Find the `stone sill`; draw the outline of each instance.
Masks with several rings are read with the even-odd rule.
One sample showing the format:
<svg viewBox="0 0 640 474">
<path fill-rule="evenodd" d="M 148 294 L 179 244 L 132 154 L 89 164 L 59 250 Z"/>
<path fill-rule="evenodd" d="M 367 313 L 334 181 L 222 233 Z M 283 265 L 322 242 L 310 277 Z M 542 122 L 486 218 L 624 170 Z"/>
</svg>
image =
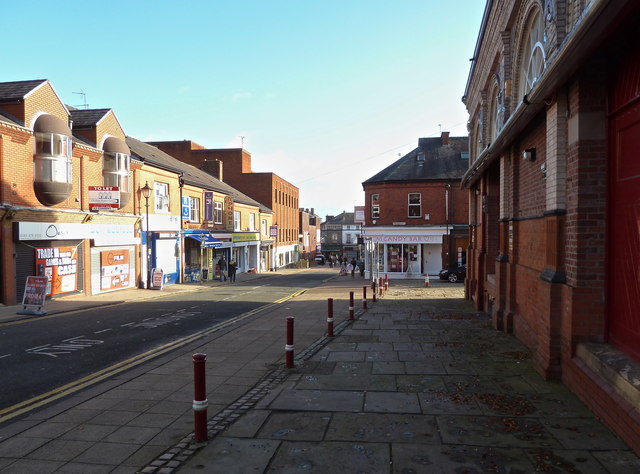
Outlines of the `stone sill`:
<svg viewBox="0 0 640 474">
<path fill-rule="evenodd" d="M 611 346 L 606 344 L 594 343 L 582 343 L 577 346 L 576 352 L 576 356 L 580 359 L 592 370 L 606 381 L 617 394 L 639 410 L 640 404 L 640 364 L 623 353 Z"/>
</svg>

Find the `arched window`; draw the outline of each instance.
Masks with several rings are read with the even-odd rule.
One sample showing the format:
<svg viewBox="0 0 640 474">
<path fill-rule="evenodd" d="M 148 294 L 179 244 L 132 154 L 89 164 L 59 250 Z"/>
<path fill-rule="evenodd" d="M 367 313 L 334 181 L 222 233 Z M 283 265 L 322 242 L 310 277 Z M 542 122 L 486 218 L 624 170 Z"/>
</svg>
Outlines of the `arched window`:
<svg viewBox="0 0 640 474">
<path fill-rule="evenodd" d="M 103 186 L 110 186 L 119 187 L 120 193 L 120 199 L 119 208 L 126 206 L 130 200 L 131 196 L 130 169 L 130 150 L 126 144 L 120 139 L 114 137 L 110 137 L 105 140 L 103 147 Z"/>
<path fill-rule="evenodd" d="M 492 92 L 490 107 L 490 129 L 489 133 L 490 141 L 494 141 L 501 127 L 501 120 L 499 110 L 499 100 L 500 92 L 499 85 L 496 85 Z"/>
<path fill-rule="evenodd" d="M 39 116 L 34 125 L 35 146 L 34 153 L 34 190 L 37 198 L 44 206 L 51 206 L 62 202 L 68 198 L 72 190 L 72 150 L 71 131 L 64 121 L 51 115 L 46 114 Z"/>
<path fill-rule="evenodd" d="M 523 43 L 521 51 L 520 70 L 520 92 L 522 97 L 529 93 L 541 77 L 546 67 L 546 59 L 544 45 L 545 41 L 544 34 L 544 25 L 542 16 L 539 10 L 535 10 L 531 15 L 524 31 Z"/>
</svg>

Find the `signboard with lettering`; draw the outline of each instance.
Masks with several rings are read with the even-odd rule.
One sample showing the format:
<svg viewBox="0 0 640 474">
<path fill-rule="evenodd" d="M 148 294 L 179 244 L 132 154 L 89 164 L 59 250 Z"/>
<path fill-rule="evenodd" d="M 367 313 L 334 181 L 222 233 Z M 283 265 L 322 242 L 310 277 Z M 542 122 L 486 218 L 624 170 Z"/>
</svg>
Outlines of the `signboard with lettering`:
<svg viewBox="0 0 640 474">
<path fill-rule="evenodd" d="M 213 192 L 204 192 L 204 220 L 209 222 L 213 221 Z"/>
<path fill-rule="evenodd" d="M 58 247 L 36 248 L 36 268 L 38 276 L 45 276 L 47 280 L 46 296 L 76 291 L 77 287 L 77 247 Z"/>
<path fill-rule="evenodd" d="M 47 278 L 43 276 L 28 276 L 26 283 L 22 302 L 23 306 L 35 306 L 42 307 L 45 302 L 47 287 Z"/>
<path fill-rule="evenodd" d="M 226 195 L 224 201 L 225 225 L 225 229 L 230 231 L 234 231 L 234 201 L 232 196 Z"/>
<path fill-rule="evenodd" d="M 270 226 L 270 231 L 269 236 L 272 238 L 277 239 L 278 235 L 278 226 L 276 225 L 272 225 L 274 226 Z"/>
<path fill-rule="evenodd" d="M 120 200 L 120 194 L 119 187 L 105 186 L 88 186 L 89 207 L 90 211 L 111 210 L 116 210 L 119 208 Z"/>
<path fill-rule="evenodd" d="M 101 290 L 110 290 L 130 287 L 129 286 L 130 267 L 129 260 L 129 250 L 125 249 L 107 250 L 100 252 L 101 274 Z"/>
<path fill-rule="evenodd" d="M 181 211 L 182 219 L 185 220 L 190 220 L 190 207 L 191 209 L 190 197 L 186 196 L 187 197 L 183 196 L 182 198 L 181 207 Z"/>
</svg>

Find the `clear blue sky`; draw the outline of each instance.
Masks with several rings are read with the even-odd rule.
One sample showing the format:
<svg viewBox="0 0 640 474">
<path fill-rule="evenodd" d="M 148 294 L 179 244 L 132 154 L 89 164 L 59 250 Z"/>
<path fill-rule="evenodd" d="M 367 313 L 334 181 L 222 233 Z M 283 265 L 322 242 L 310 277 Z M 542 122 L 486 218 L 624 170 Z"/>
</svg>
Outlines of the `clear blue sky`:
<svg viewBox="0 0 640 474">
<path fill-rule="evenodd" d="M 49 79 L 64 102 L 75 107 L 83 104 L 82 91 L 90 108 L 113 108 L 127 134 L 142 140 L 174 140 L 191 139 L 208 148 L 240 147 L 244 136 L 244 146 L 252 155 L 252 171 L 272 171 L 300 188 L 300 207 L 314 208 L 320 216 L 354 210 L 352 206 L 365 204 L 361 183 L 417 146 L 418 137 L 437 136 L 443 129 L 455 136 L 466 135 L 467 113 L 461 101 L 485 3 L 481 0 L 252 0 L 160 1 L 112 0 L 108 2 L 25 0 L 3 4 L 0 26 L 4 39 L 1 57 L 0 81 Z"/>
</svg>

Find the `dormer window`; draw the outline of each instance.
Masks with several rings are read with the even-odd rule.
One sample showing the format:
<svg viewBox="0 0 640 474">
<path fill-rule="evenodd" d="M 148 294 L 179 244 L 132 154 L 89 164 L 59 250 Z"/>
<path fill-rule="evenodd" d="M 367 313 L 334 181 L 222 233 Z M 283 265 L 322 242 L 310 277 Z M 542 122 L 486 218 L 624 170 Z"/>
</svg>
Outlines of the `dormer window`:
<svg viewBox="0 0 640 474">
<path fill-rule="evenodd" d="M 104 149 L 103 164 L 103 186 L 117 186 L 120 191 L 120 201 L 119 208 L 126 206 L 130 200 L 131 196 L 130 171 L 130 151 L 127 145 L 123 141 L 114 137 L 110 137 L 105 140 L 103 148 Z"/>
<path fill-rule="evenodd" d="M 35 144 L 34 155 L 34 190 L 37 198 L 44 206 L 52 206 L 60 203 L 68 198 L 72 190 L 72 150 L 71 131 L 64 121 L 51 115 L 42 115 L 36 121 L 34 125 Z"/>
</svg>

